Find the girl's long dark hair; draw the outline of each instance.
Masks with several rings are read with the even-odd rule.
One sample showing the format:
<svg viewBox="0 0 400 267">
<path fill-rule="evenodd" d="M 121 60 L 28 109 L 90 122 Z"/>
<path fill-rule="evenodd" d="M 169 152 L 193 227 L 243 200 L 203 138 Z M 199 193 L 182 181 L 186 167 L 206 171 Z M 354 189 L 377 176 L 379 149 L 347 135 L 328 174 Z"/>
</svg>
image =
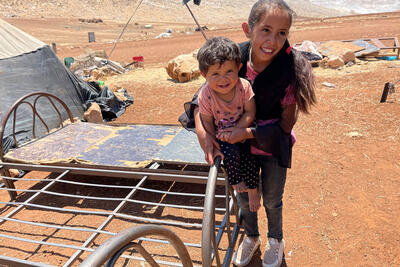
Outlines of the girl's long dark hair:
<svg viewBox="0 0 400 267">
<path fill-rule="evenodd" d="M 300 111 L 308 114 L 312 105 L 316 104 L 315 85 L 315 78 L 310 64 L 306 58 L 302 55 L 300 51 L 293 49 L 286 51 L 289 45 L 287 41 L 283 48 L 287 53 L 289 58 L 290 70 L 292 73 L 292 84 L 297 105 Z M 275 9 L 283 10 L 287 12 L 290 20 L 290 24 L 292 24 L 293 17 L 295 13 L 287 4 L 284 0 L 258 0 L 252 7 L 248 20 L 250 31 L 257 22 L 267 13 Z"/>
<path fill-rule="evenodd" d="M 293 91 L 299 110 L 305 113 L 309 113 L 311 106 L 317 103 L 315 92 L 315 79 L 311 65 L 301 52 L 295 49 L 291 49 L 289 55 L 289 59 L 291 62 L 291 66 L 293 75 L 292 84 L 294 90 Z"/>
</svg>

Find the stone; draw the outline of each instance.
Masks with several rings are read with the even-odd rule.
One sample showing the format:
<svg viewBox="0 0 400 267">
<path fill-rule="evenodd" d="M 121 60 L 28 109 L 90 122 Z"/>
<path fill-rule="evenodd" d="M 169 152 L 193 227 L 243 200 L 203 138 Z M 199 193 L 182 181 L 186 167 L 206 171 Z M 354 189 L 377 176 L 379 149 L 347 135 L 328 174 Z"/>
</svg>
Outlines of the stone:
<svg viewBox="0 0 400 267">
<path fill-rule="evenodd" d="M 20 172 L 19 171 L 18 169 L 9 169 L 9 171 L 10 177 L 15 178 L 19 177 Z"/>
<path fill-rule="evenodd" d="M 344 62 L 343 59 L 337 56 L 333 56 L 328 58 L 328 67 L 331 68 L 336 69 L 340 67 L 344 66 Z"/>
<path fill-rule="evenodd" d="M 83 117 L 87 122 L 98 123 L 103 123 L 103 119 L 100 107 L 97 103 L 93 102 L 91 105 L 84 114 Z"/>
<path fill-rule="evenodd" d="M 181 83 L 189 81 L 196 78 L 200 76 L 200 71 L 198 66 L 198 62 L 196 57 L 197 53 L 193 52 L 194 53 L 188 54 L 180 55 L 169 61 L 166 70 L 169 76 L 173 79 Z"/>
<path fill-rule="evenodd" d="M 349 62 L 353 62 L 355 59 L 356 58 L 354 52 L 350 50 L 346 50 L 348 51 L 343 51 L 343 52 L 340 56 L 343 60 L 346 65 Z"/>
</svg>

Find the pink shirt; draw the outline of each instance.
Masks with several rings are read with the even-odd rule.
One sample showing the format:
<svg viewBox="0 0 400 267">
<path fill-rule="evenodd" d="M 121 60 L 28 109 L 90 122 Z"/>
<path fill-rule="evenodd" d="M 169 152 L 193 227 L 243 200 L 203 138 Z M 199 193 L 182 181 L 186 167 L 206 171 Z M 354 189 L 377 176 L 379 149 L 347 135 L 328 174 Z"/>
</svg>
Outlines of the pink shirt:
<svg viewBox="0 0 400 267">
<path fill-rule="evenodd" d="M 227 102 L 219 98 L 215 93 L 208 85 L 207 82 L 202 88 L 198 98 L 199 104 L 199 113 L 210 116 L 214 117 L 214 122 L 218 129 L 223 129 L 235 126 L 241 117 L 244 112 L 244 104 L 250 100 L 254 95 L 250 84 L 247 80 L 240 78 L 237 83 L 234 89 L 235 93 L 234 97 L 231 101 Z"/>
<path fill-rule="evenodd" d="M 282 105 L 288 105 L 295 104 L 296 102 L 295 97 L 293 92 L 293 88 L 290 84 L 285 90 L 285 95 L 281 102 Z M 251 83 L 252 84 L 259 73 L 257 72 L 251 67 L 250 62 L 248 62 L 247 65 L 247 69 L 246 76 L 247 78 Z M 272 155 L 272 154 L 258 149 L 252 146 L 251 147 L 251 152 L 252 154 L 261 155 Z M 280 119 L 272 119 L 270 120 L 259 120 L 258 119 L 257 124 L 261 126 L 273 123 Z M 296 140 L 295 135 L 293 130 L 291 131 L 292 139 L 293 146 Z"/>
</svg>

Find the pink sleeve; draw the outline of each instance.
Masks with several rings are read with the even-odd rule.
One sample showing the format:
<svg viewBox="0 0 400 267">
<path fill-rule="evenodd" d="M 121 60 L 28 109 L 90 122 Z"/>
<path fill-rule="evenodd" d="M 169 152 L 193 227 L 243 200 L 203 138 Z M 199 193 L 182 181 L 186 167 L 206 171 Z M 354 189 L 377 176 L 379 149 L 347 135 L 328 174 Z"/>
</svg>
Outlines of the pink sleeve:
<svg viewBox="0 0 400 267">
<path fill-rule="evenodd" d="M 205 86 L 201 89 L 199 96 L 198 103 L 199 101 L 199 110 L 200 114 L 208 115 L 209 116 L 213 116 L 213 114 L 211 108 L 211 99 L 208 88 L 209 87 Z"/>
<path fill-rule="evenodd" d="M 243 101 L 244 103 L 249 101 L 250 99 L 254 97 L 254 94 L 251 85 L 247 80 L 243 79 L 241 79 L 241 81 L 243 88 Z"/>
<path fill-rule="evenodd" d="M 293 90 L 293 86 L 291 85 L 290 85 L 286 88 L 285 93 L 285 95 L 283 99 L 281 100 L 281 104 L 287 106 L 287 105 L 291 105 L 296 103 L 296 101 Z"/>
</svg>

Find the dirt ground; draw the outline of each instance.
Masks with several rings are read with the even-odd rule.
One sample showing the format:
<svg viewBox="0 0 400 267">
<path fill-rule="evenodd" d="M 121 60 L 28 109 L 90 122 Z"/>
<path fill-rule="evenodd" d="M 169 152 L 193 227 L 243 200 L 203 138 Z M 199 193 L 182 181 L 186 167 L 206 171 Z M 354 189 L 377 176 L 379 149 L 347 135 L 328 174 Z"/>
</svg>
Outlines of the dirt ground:
<svg viewBox="0 0 400 267">
<path fill-rule="evenodd" d="M 400 155 L 400 61 L 390 61 L 371 59 L 360 61 L 354 65 L 336 70 L 319 68 L 313 68 L 317 79 L 317 94 L 318 102 L 309 115 L 301 115 L 294 129 L 298 140 L 294 147 L 293 166 L 288 172 L 284 198 L 284 233 L 286 242 L 285 261 L 286 266 L 400 266 Z M 129 32 L 123 41 L 117 45 L 110 59 L 129 63 L 132 56 L 141 55 L 145 58 L 144 69 L 137 69 L 125 74 L 107 78 L 106 83 L 124 86 L 134 98 L 134 102 L 116 122 L 135 123 L 177 124 L 177 118 L 183 111 L 183 105 L 203 82 L 202 78 L 186 83 L 176 83 L 168 77 L 164 68 L 169 60 L 180 54 L 188 53 L 200 46 L 205 41 L 199 32 L 190 35 L 179 33 L 170 38 L 134 40 L 135 32 Z M 77 22 L 64 19 L 41 19 L 28 21 L 18 18 L 6 20 L 47 43 L 57 42 L 57 53 L 60 59 L 81 54 L 86 49 L 111 51 L 112 44 L 121 29 L 121 25 L 106 23 L 99 25 L 80 25 L 79 32 Z M 316 41 L 382 37 L 400 37 L 400 13 L 381 14 L 299 21 L 294 24 L 290 37 L 291 44 L 307 40 Z M 224 35 L 238 42 L 246 40 L 239 23 L 236 27 L 228 26 L 224 29 L 206 31 L 209 36 Z M 390 95 L 385 103 L 379 103 L 386 82 L 395 83 L 395 93 Z M 267 227 L 264 212 L 259 210 L 263 249 Z M 97 42 L 87 43 L 87 31 L 96 31 Z M 261 266 L 260 261 L 262 254 L 258 253 L 249 266 Z M 335 87 L 325 87 L 322 82 L 333 83 Z"/>
</svg>

